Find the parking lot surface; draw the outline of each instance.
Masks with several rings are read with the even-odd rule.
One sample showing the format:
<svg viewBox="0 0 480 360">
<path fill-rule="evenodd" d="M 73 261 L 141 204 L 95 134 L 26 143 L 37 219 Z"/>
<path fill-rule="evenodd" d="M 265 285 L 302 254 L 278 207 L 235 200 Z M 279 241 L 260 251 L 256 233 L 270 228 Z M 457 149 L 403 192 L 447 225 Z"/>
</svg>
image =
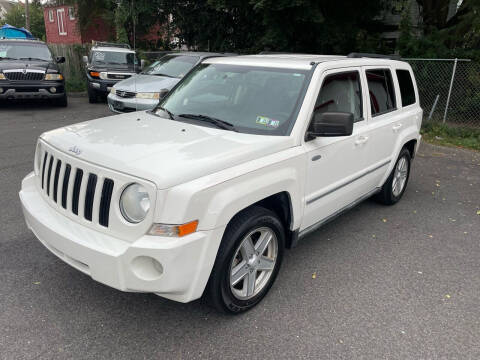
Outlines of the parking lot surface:
<svg viewBox="0 0 480 360">
<path fill-rule="evenodd" d="M 56 108 L 35 103 L 23 103 L 0 107 L 0 359 L 7 359 L 187 359 L 191 358 L 250 359 L 308 358 L 323 359 L 480 359 L 480 214 L 480 153 L 423 144 L 413 164 L 411 180 L 403 199 L 394 207 L 386 207 L 369 200 L 312 234 L 286 255 L 279 277 L 267 297 L 253 310 L 236 317 L 218 314 L 200 300 L 186 304 L 177 303 L 149 294 L 123 293 L 100 284 L 62 262 L 41 245 L 25 225 L 18 197 L 22 178 L 32 170 L 36 138 L 44 131 L 70 124 L 111 114 L 105 104 L 90 105 L 86 98 L 70 98 L 69 108 Z"/>
</svg>

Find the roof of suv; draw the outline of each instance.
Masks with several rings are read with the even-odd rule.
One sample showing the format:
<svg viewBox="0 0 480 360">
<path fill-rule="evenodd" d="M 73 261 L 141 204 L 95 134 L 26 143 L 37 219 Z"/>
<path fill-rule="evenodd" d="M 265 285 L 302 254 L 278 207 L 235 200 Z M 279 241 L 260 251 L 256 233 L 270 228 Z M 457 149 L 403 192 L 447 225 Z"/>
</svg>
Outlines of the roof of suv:
<svg viewBox="0 0 480 360">
<path fill-rule="evenodd" d="M 206 60 L 205 63 L 220 63 L 236 65 L 264 66 L 269 67 L 277 67 L 298 69 L 302 69 L 306 70 L 311 69 L 312 63 L 335 62 L 340 61 L 345 62 L 345 65 L 350 64 L 353 66 L 363 65 L 390 64 L 399 61 L 385 58 L 353 57 L 350 57 L 338 55 L 326 55 L 304 54 L 260 54 L 258 55 L 247 55 L 231 57 L 220 57 Z"/>
<path fill-rule="evenodd" d="M 118 47 L 111 46 L 113 47 L 105 46 L 100 46 L 96 47 L 92 47 L 91 51 L 105 51 L 118 52 L 131 53 L 135 53 L 135 51 L 131 49 Z"/>
<path fill-rule="evenodd" d="M 165 54 L 165 56 L 196 56 L 201 58 L 214 57 L 224 57 L 229 56 L 231 57 L 235 54 L 228 54 L 209 52 L 205 52 L 185 51 L 180 51 L 178 52 L 173 52 Z"/>
<path fill-rule="evenodd" d="M 46 45 L 46 43 L 40 40 L 36 39 L 15 38 L 0 38 L 0 42 L 17 42 L 31 44 L 39 44 Z"/>
</svg>

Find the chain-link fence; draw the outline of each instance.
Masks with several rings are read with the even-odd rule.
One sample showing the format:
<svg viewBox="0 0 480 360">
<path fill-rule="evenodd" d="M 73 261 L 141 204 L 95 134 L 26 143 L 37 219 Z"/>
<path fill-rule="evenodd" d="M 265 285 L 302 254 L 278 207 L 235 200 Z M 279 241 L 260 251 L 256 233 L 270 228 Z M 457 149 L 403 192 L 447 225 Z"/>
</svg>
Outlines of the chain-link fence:
<svg viewBox="0 0 480 360">
<path fill-rule="evenodd" d="M 424 123 L 428 121 L 443 122 L 453 125 L 462 126 L 480 127 L 480 63 L 464 59 L 406 59 L 413 68 L 418 86 L 421 105 L 424 111 Z"/>
</svg>

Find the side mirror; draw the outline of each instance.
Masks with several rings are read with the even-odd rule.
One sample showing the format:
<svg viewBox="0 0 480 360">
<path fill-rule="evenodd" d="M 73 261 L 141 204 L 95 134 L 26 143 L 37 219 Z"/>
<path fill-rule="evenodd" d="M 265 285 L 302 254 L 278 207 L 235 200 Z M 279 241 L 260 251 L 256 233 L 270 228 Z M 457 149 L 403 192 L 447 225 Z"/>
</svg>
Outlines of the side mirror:
<svg viewBox="0 0 480 360">
<path fill-rule="evenodd" d="M 58 63 L 64 63 L 65 61 L 65 57 L 61 56 L 59 56 L 55 58 L 57 64 Z"/>
<path fill-rule="evenodd" d="M 313 121 L 307 134 L 308 139 L 313 139 L 317 137 L 326 137 L 347 136 L 351 135 L 353 131 L 354 117 L 352 113 L 340 112 L 324 112 L 322 113 L 315 113 L 314 116 Z"/>
<path fill-rule="evenodd" d="M 83 56 L 82 59 L 85 64 L 89 63 L 88 62 L 88 57 L 87 56 Z"/>
<path fill-rule="evenodd" d="M 142 59 L 140 63 L 140 69 L 142 69 L 143 70 L 145 66 L 145 60 Z"/>
</svg>

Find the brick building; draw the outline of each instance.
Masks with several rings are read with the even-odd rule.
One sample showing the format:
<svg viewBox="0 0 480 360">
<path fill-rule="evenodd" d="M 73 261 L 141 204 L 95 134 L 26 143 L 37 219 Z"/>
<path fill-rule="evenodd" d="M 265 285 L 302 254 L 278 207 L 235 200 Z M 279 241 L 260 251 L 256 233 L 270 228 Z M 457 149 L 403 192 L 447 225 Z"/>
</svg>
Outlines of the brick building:
<svg viewBox="0 0 480 360">
<path fill-rule="evenodd" d="M 87 29 L 81 32 L 78 25 L 78 19 L 76 18 L 74 9 L 72 6 L 64 5 L 58 6 L 46 6 L 44 9 L 44 17 L 46 33 L 46 39 L 47 43 L 69 44 L 80 44 L 89 43 L 93 40 L 102 41 L 108 41 L 112 36 L 113 30 L 100 18 L 94 19 Z"/>
</svg>

